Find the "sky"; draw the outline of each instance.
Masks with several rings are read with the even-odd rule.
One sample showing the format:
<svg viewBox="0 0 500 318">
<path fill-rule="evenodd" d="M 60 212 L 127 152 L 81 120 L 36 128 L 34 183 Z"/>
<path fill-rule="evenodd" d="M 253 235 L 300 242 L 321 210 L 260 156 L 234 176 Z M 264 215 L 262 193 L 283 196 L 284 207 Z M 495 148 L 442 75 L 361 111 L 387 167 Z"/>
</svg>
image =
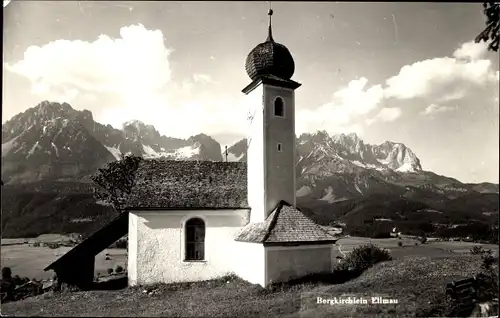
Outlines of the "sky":
<svg viewBox="0 0 500 318">
<path fill-rule="evenodd" d="M 481 3 L 432 3 L 390 2 L 384 3 L 324 2 L 273 2 L 273 38 L 290 50 L 295 62 L 295 75 L 291 78 L 303 85 L 296 91 L 296 133 L 324 130 L 331 134 L 356 132 L 366 143 L 378 144 L 387 140 L 404 143 L 418 156 L 424 169 L 455 178 L 463 182 L 499 182 L 499 53 L 487 52 L 485 44 L 476 44 L 473 40 L 485 27 Z M 120 128 L 124 121 L 136 119 L 152 125 L 163 135 L 184 138 L 205 132 L 227 146 L 247 135 L 247 102 L 241 90 L 251 82 L 243 68 L 248 53 L 267 38 L 268 2 L 249 2 L 49 1 L 13 1 L 4 8 L 2 122 L 44 100 L 67 102 L 75 109 L 92 111 L 95 121 Z"/>
</svg>

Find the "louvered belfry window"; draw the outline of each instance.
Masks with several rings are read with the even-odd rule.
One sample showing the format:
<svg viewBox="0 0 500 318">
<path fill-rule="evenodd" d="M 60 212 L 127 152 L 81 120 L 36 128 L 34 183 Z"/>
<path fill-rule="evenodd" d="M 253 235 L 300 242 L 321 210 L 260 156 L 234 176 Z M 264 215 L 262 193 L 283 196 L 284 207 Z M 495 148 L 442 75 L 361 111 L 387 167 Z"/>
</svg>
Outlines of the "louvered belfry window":
<svg viewBox="0 0 500 318">
<path fill-rule="evenodd" d="M 190 261 L 205 260 L 205 225 L 204 221 L 199 218 L 194 218 L 186 221 L 186 239 L 185 260 Z"/>
</svg>

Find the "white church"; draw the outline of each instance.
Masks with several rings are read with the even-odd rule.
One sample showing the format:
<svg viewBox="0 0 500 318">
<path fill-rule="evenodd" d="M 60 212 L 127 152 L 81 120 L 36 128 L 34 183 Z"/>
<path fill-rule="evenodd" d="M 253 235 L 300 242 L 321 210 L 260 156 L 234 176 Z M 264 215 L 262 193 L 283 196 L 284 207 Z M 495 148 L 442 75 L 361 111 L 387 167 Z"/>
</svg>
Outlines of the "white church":
<svg viewBox="0 0 500 318">
<path fill-rule="evenodd" d="M 252 283 L 264 286 L 277 282 L 284 282 L 310 274 L 332 272 L 332 254 L 337 237 L 315 223 L 296 208 L 295 90 L 302 85 L 291 80 L 295 67 L 293 58 L 286 47 L 274 41 L 271 26 L 272 9 L 270 10 L 268 36 L 266 41 L 256 46 L 247 56 L 245 68 L 252 82 L 242 90 L 252 104 L 249 116 L 251 121 L 248 142 L 247 162 L 172 161 L 143 160 L 137 172 L 137 183 L 128 202 L 128 211 L 45 269 L 57 271 L 59 277 L 68 281 L 82 280 L 85 272 L 87 282 L 92 281 L 95 255 L 104 249 L 104 241 L 111 243 L 126 232 L 128 223 L 128 285 L 208 280 L 232 273 Z M 82 267 L 80 278 L 66 272 L 68 261 Z M 111 239 L 109 233 L 114 231 L 120 235 Z"/>
<path fill-rule="evenodd" d="M 207 190 L 199 194 L 208 199 L 209 195 L 218 195 L 223 197 L 196 204 L 179 204 L 183 208 L 176 208 L 171 202 L 185 198 L 170 199 L 163 210 L 161 205 L 154 208 L 135 206 L 129 210 L 129 226 L 128 279 L 130 285 L 139 285 L 161 282 L 195 281 L 212 279 L 229 273 L 233 273 L 252 283 L 265 286 L 272 282 L 282 282 L 309 274 L 332 271 L 332 247 L 338 239 L 311 220 L 295 207 L 296 202 L 295 105 L 295 90 L 302 85 L 290 79 L 295 71 L 294 61 L 286 46 L 273 41 L 271 22 L 272 10 L 270 10 L 268 36 L 265 42 L 257 45 L 247 56 L 245 69 L 252 82 L 241 91 L 255 102 L 250 112 L 250 135 L 248 139 L 248 148 L 246 177 L 241 163 L 215 163 L 189 162 L 191 172 L 210 174 L 219 173 L 211 179 L 226 180 L 230 183 L 247 178 L 246 187 L 235 184 L 213 184 L 214 191 Z M 233 197 L 239 197 L 241 201 L 226 202 Z M 164 164 L 175 165 L 174 161 Z"/>
</svg>

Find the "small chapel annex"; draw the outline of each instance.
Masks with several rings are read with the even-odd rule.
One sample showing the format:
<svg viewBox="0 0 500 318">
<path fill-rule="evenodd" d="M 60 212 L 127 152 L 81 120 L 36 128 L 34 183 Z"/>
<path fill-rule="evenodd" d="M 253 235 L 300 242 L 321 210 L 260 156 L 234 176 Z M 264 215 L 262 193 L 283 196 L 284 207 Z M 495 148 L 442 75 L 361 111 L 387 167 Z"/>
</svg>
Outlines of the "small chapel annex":
<svg viewBox="0 0 500 318">
<path fill-rule="evenodd" d="M 304 215 L 296 206 L 295 90 L 302 85 L 291 79 L 295 69 L 295 63 L 289 51 L 285 46 L 274 41 L 271 26 L 271 18 L 273 11 L 269 9 L 269 25 L 267 41 L 257 45 L 247 56 L 245 69 L 252 82 L 241 91 L 253 102 L 249 117 L 251 121 L 248 142 L 247 163 L 234 162 L 180 161 L 143 160 L 137 172 L 137 183 L 128 203 L 128 212 L 117 219 L 125 235 L 128 231 L 128 284 L 133 285 L 208 280 L 232 273 L 252 283 L 264 286 L 274 282 L 283 282 L 309 274 L 332 271 L 332 249 L 338 238 Z M 46 269 L 63 268 L 61 261 L 64 256 Z M 78 246 L 66 254 L 77 255 Z M 102 239 L 88 238 L 96 244 L 106 236 L 102 234 Z M 93 245 L 84 241 L 80 245 Z"/>
</svg>

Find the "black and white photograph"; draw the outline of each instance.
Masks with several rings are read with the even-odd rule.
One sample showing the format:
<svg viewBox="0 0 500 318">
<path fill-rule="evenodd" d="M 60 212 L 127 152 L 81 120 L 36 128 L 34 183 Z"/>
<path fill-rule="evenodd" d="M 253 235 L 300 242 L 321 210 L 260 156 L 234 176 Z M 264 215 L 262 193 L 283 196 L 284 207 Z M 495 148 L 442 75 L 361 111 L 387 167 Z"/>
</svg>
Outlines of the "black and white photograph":
<svg viewBox="0 0 500 318">
<path fill-rule="evenodd" d="M 499 54 L 500 2 L 203 1 L 54 1 L 3 0 L 2 144 L 1 153 L 1 311 L 2 316 L 49 317 L 499 317 Z"/>
</svg>

